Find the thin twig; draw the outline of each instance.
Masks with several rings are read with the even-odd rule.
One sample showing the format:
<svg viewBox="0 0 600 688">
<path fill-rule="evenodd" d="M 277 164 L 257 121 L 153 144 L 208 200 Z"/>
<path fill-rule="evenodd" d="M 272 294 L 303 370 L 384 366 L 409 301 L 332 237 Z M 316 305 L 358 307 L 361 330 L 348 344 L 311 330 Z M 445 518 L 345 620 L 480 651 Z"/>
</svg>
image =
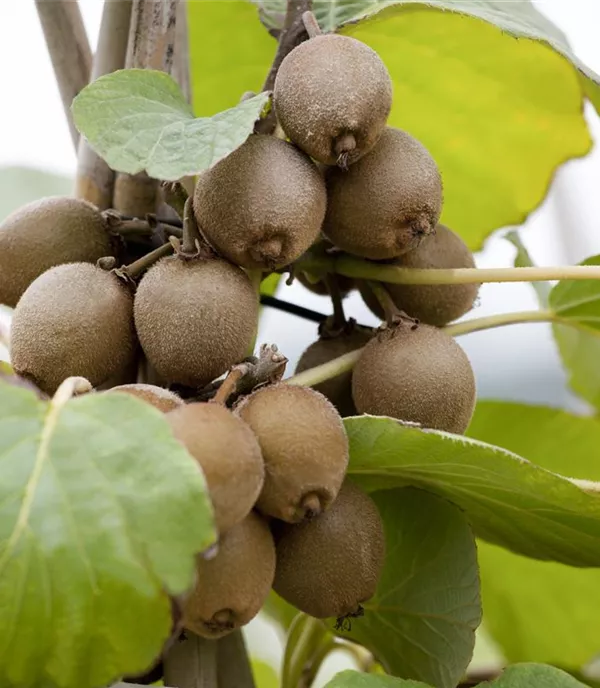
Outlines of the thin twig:
<svg viewBox="0 0 600 688">
<path fill-rule="evenodd" d="M 175 46 L 177 6 L 178 0 L 157 0 L 150 2 L 143 0 L 133 0 L 133 6 L 126 61 L 126 68 L 151 69 L 163 71 L 170 74 L 172 70 Z M 142 218 L 147 214 L 157 212 L 159 183 L 143 172 L 135 176 L 119 173 L 115 181 L 114 207 L 122 213 Z"/>
<path fill-rule="evenodd" d="M 307 11 L 303 13 L 302 18 L 303 23 L 308 34 L 311 39 L 323 34 L 315 16 L 312 11 Z"/>
<path fill-rule="evenodd" d="M 71 0 L 36 0 L 36 6 L 56 78 L 69 128 L 75 149 L 79 143 L 79 133 L 74 124 L 71 109 L 72 100 L 89 82 L 92 65 L 92 53 L 78 3 Z"/>
<path fill-rule="evenodd" d="M 347 322 L 345 316 L 342 297 L 338 282 L 335 275 L 327 275 L 325 279 L 327 288 L 329 292 L 333 308 L 333 316 L 331 324 L 333 329 L 343 331 Z"/>
<path fill-rule="evenodd" d="M 125 267 L 120 268 L 118 271 L 131 279 L 134 279 L 138 277 L 146 270 L 163 257 L 170 255 L 174 250 L 174 246 L 169 242 L 168 242 Z"/>
<path fill-rule="evenodd" d="M 600 280 L 600 266 L 564 266 L 542 267 L 496 268 L 423 269 L 405 268 L 372 262 L 344 254 L 318 255 L 313 254 L 299 259 L 295 264 L 295 270 L 313 272 L 317 274 L 334 273 L 360 279 L 399 284 L 464 284 L 518 282 L 533 282 L 555 280 Z"/>
<path fill-rule="evenodd" d="M 242 631 L 238 629 L 218 641 L 217 652 L 217 678 L 218 688 L 255 688 L 255 683 Z"/>
<path fill-rule="evenodd" d="M 91 80 L 93 81 L 104 75 L 114 72 L 124 67 L 132 10 L 132 0 L 105 0 L 100 27 L 97 47 L 93 62 Z M 111 207 L 113 202 L 114 173 L 103 159 L 95 153 L 86 141 L 82 137 L 78 150 L 78 162 L 75 193 L 77 197 L 90 201 L 103 210 Z"/>
</svg>

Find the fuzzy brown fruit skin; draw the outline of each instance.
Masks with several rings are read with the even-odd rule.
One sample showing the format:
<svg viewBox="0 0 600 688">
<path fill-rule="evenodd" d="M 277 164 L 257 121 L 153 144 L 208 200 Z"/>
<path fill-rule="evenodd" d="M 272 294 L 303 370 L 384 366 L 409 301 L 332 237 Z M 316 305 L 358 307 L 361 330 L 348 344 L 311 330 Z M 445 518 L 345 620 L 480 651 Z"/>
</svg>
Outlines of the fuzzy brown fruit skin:
<svg viewBox="0 0 600 688">
<path fill-rule="evenodd" d="M 437 165 L 425 147 L 406 132 L 388 126 L 371 152 L 347 170 L 332 168 L 326 174 L 328 205 L 322 231 L 337 247 L 355 255 L 376 260 L 393 258 L 416 248 L 423 239 L 434 231 L 442 210 L 442 181 Z"/>
<path fill-rule="evenodd" d="M 194 194 L 194 212 L 198 225 L 209 244 L 224 257 L 245 268 L 271 270 L 290 264 L 306 251 L 317 238 L 324 218 L 326 203 L 326 191 L 323 179 L 313 162 L 295 146 L 272 136 L 251 135 L 243 145 L 198 178 Z"/>
<path fill-rule="evenodd" d="M 199 557 L 197 561 L 197 582 L 194 590 L 184 603 L 184 627 L 203 637 L 215 639 L 221 637 L 246 624 L 256 616 L 262 607 L 271 589 L 275 571 L 275 548 L 272 536 L 265 519 L 251 511 L 245 519 L 229 531 L 219 542 L 217 554 L 213 559 L 207 560 Z"/>
<path fill-rule="evenodd" d="M 94 263 L 103 256 L 115 255 L 116 241 L 109 233 L 106 222 L 97 208 L 86 201 L 68 197 L 46 197 L 28 204 L 11 213 L 0 225 L 0 302 L 13 307 L 30 284 L 45 271 L 57 265 L 74 262 L 87 262 Z"/>
<path fill-rule="evenodd" d="M 321 279 L 315 282 L 311 281 L 304 272 L 297 272 L 294 276 L 305 288 L 315 294 L 323 296 L 329 296 L 329 291 L 325 281 Z M 356 287 L 355 280 L 341 275 L 336 275 L 336 281 L 341 295 L 343 299 Z"/>
<path fill-rule="evenodd" d="M 258 316 L 258 301 L 254 290 L 246 274 L 236 266 L 219 259 L 205 259 L 183 260 L 178 257 L 169 257 L 161 260 L 148 271 L 139 284 L 134 303 L 135 325 L 143 349 L 149 362 L 166 381 L 194 387 L 204 386 L 244 358 L 253 340 Z"/>
<path fill-rule="evenodd" d="M 64 379 L 73 376 L 86 377 L 95 388 L 129 367 L 136 353 L 137 343 L 133 322 L 133 298 L 126 284 L 114 274 L 103 270 L 90 263 L 73 263 L 54 267 L 37 278 L 23 294 L 14 312 L 11 329 L 11 356 L 13 367 L 18 374 L 32 381 L 46 393 L 53 394 Z"/>
<path fill-rule="evenodd" d="M 153 406 L 164 413 L 171 411 L 184 405 L 185 402 L 176 394 L 164 388 L 149 384 L 141 383 L 133 383 L 116 386 L 112 388 L 109 393 L 119 392 L 128 394 L 138 398 Z"/>
<path fill-rule="evenodd" d="M 411 316 L 427 324 L 441 327 L 459 318 L 473 308 L 479 290 L 480 284 L 432 285 L 413 285 L 385 284 L 386 288 L 396 306 Z M 415 249 L 395 259 L 391 264 L 400 267 L 419 269 L 442 269 L 475 268 L 475 261 L 471 252 L 459 236 L 443 225 L 438 224 L 434 235 L 429 236 Z M 374 314 L 383 320 L 384 313 L 377 299 L 367 287 L 359 286 L 360 293 L 365 303 Z"/>
<path fill-rule="evenodd" d="M 352 393 L 357 410 L 364 413 L 395 418 L 399 420 L 418 423 L 423 427 L 461 434 L 467 429 L 473 412 L 476 398 L 476 389 L 473 371 L 467 356 L 454 339 L 441 330 L 424 324 L 418 325 L 414 330 L 406 321 L 378 333 L 364 349 L 354 369 L 352 379 Z"/>
<path fill-rule="evenodd" d="M 241 401 L 235 410 L 250 427 L 258 439 L 265 464 L 265 482 L 256 506 L 263 514 L 293 523 L 312 517 L 327 509 L 335 498 L 344 478 L 348 462 L 348 441 L 341 418 L 333 406 L 324 396 L 309 388 L 280 383 L 261 388 Z"/>
<path fill-rule="evenodd" d="M 341 618 L 358 614 L 361 605 L 375 594 L 385 557 L 385 539 L 382 521 L 375 503 L 367 494 L 346 479 L 332 507 L 327 512 L 308 522 L 296 525 L 282 524 L 277 533 L 276 550 L 277 563 L 273 588 L 279 595 L 302 611 L 316 618 Z"/>
<path fill-rule="evenodd" d="M 356 326 L 351 330 L 332 337 L 321 337 L 307 348 L 300 358 L 294 373 L 299 373 L 330 361 L 343 355 L 361 348 L 365 346 L 374 334 L 369 329 Z M 349 371 L 313 386 L 314 389 L 324 395 L 336 408 L 342 417 L 358 415 L 352 397 L 352 372 Z"/>
<path fill-rule="evenodd" d="M 205 476 L 214 510 L 218 532 L 222 535 L 244 519 L 254 506 L 263 486 L 265 471 L 262 455 L 257 439 L 246 424 L 225 407 L 210 403 L 190 403 L 167 413 L 166 417 L 170 424 L 175 438 L 180 441 L 201 466 Z"/>
<path fill-rule="evenodd" d="M 392 104 L 392 84 L 388 70 L 376 52 L 358 40 L 333 33 L 315 37 L 299 45 L 286 56 L 279 69 L 274 86 L 274 107 L 279 121 L 287 136 L 317 161 L 331 165 L 351 165 L 373 148 L 384 129 Z"/>
</svg>

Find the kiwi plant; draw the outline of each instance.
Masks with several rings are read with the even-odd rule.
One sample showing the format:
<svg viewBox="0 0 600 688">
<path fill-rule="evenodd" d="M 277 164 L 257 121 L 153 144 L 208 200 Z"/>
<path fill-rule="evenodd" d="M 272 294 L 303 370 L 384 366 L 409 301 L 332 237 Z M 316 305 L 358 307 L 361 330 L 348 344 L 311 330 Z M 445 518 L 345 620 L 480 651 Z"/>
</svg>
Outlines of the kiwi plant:
<svg viewBox="0 0 600 688">
<path fill-rule="evenodd" d="M 197 556 L 195 585 L 182 601 L 183 627 L 201 636 L 216 639 L 249 622 L 261 609 L 272 587 L 294 607 L 317 618 L 356 618 L 377 589 L 385 553 L 384 530 L 375 502 L 347 477 L 351 448 L 342 417 L 368 413 L 459 434 L 466 430 L 475 404 L 475 377 L 464 351 L 441 327 L 473 307 L 477 286 L 362 283 L 356 273 L 338 274 L 346 254 L 407 268 L 473 267 L 473 257 L 461 239 L 438 222 L 442 208 L 441 172 L 425 147 L 408 133 L 386 125 L 392 102 L 391 78 L 377 53 L 353 38 L 327 35 L 313 37 L 291 50 L 280 66 L 274 88 L 275 135 L 253 132 L 236 150 L 199 175 L 185 205 L 172 202 L 181 219 L 182 237 L 156 246 L 156 237 L 136 243 L 136 261 L 124 267 L 118 263 L 120 245 L 131 256 L 131 239 L 89 202 L 68 198 L 42 199 L 15 212 L 0 227 L 0 301 L 16 306 L 12 320 L 11 357 L 14 370 L 51 396 L 67 376 L 85 376 L 102 395 L 129 394 L 154 407 L 204 475 L 219 537 L 214 549 Z M 272 348 L 253 356 L 259 313 L 258 283 L 271 272 L 288 272 L 314 292 L 332 296 L 334 319 L 319 327 L 319 338 L 299 358 L 294 381 L 282 378 L 285 359 Z M 370 308 L 386 322 L 374 331 L 345 320 L 341 301 L 357 284 Z M 354 258 L 371 275 L 379 264 Z M 338 359 L 356 362 L 336 369 Z"/>
</svg>

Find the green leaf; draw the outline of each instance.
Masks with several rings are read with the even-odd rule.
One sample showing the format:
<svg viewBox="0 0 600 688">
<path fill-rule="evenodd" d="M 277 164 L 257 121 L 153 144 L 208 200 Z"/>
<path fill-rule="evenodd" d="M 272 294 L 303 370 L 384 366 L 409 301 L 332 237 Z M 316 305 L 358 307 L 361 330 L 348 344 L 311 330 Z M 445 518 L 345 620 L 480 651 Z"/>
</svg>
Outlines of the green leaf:
<svg viewBox="0 0 600 688">
<path fill-rule="evenodd" d="M 171 630 L 171 607 L 168 594 L 182 594 L 193 582 L 195 554 L 206 549 L 214 540 L 212 512 L 202 473 L 195 462 L 173 436 L 160 411 L 129 395 L 89 394 L 67 402 L 42 402 L 32 392 L 0 383 L 0 459 L 2 466 L 0 495 L 0 685 L 13 688 L 37 685 L 46 688 L 98 688 L 125 674 L 134 675 L 145 671 L 160 651 Z"/>
<path fill-rule="evenodd" d="M 554 667 L 537 664 L 521 664 L 507 667 L 499 678 L 494 681 L 479 684 L 479 688 L 586 688 L 585 685 L 563 671 Z"/>
<path fill-rule="evenodd" d="M 338 673 L 331 681 L 326 684 L 325 688 L 431 688 L 425 684 L 417 681 L 399 679 L 385 676 L 377 676 L 349 670 Z"/>
<path fill-rule="evenodd" d="M 575 57 L 561 31 L 548 20 L 527 0 L 510 3 L 482 0 L 314 0 L 314 10 L 324 31 L 336 29 L 365 42 L 379 53 L 391 73 L 394 86 L 394 103 L 389 123 L 407 130 L 425 144 L 436 160 L 443 174 L 445 203 L 442 221 L 462 235 L 472 249 L 480 248 L 485 238 L 497 228 L 521 223 L 545 198 L 556 168 L 565 161 L 589 153 L 592 142 L 583 114 L 583 99 L 586 94 L 600 110 L 599 78 Z M 264 22 L 270 27 L 282 25 L 284 0 L 255 0 Z M 243 54 L 252 63 L 259 58 L 259 50 Z"/>
<path fill-rule="evenodd" d="M 45 196 L 64 195 L 70 195 L 73 190 L 73 181 L 67 177 L 33 168 L 14 166 L 0 168 L 0 187 L 2 191 L 0 198 L 0 222 L 4 219 L 7 215 L 21 206 Z"/>
<path fill-rule="evenodd" d="M 268 94 L 262 93 L 210 118 L 195 118 L 179 87 L 171 77 L 160 71 L 132 69 L 118 71 L 98 79 L 82 90 L 74 100 L 72 108 L 76 126 L 96 151 L 115 170 L 132 174 L 145 171 L 151 176 L 166 180 L 175 180 L 183 176 L 196 174 L 211 167 L 238 147 L 245 141 L 268 101 Z"/>
<path fill-rule="evenodd" d="M 598 653 L 597 625 L 597 610 L 600 606 L 600 569 L 578 569 L 551 562 L 541 562 L 524 558 L 485 543 L 478 544 L 486 627 L 508 661 L 538 661 L 566 667 L 582 667 Z M 600 465 L 596 457 L 600 444 L 600 424 L 595 419 L 576 416 L 561 410 L 501 402 L 479 402 L 469 430 L 469 436 L 492 443 L 501 442 L 507 448 L 554 472 L 563 472 L 578 478 L 600 480 Z"/>
<path fill-rule="evenodd" d="M 563 363 L 569 375 L 569 384 L 574 391 L 600 410 L 600 367 L 597 363 L 600 359 L 600 280 L 583 280 L 581 281 L 561 281 L 552 289 L 549 299 L 550 308 L 558 317 L 553 326 L 553 331 Z M 595 256 L 584 261 L 582 265 L 600 265 L 600 256 Z"/>
<path fill-rule="evenodd" d="M 350 441 L 350 459 L 349 474 L 368 491 L 412 485 L 435 493 L 455 503 L 464 510 L 476 534 L 483 539 L 533 558 L 559 561 L 574 566 L 600 566 L 600 499 L 585 492 L 566 478 L 539 467 L 504 449 L 461 436 L 408 426 L 389 418 L 364 416 L 345 419 L 345 425 Z"/>
<path fill-rule="evenodd" d="M 197 115 L 209 116 L 236 105 L 244 92 L 251 90 L 257 93 L 261 90 L 278 44 L 261 26 L 256 8 L 249 2 L 204 1 L 206 2 L 187 2 L 190 39 L 190 55 L 194 109 Z"/>
<path fill-rule="evenodd" d="M 523 244 L 518 231 L 511 230 L 504 237 L 513 244 L 517 250 L 514 260 L 514 267 L 531 267 L 535 266 L 526 247 Z M 549 296 L 552 287 L 549 282 L 531 282 L 530 285 L 536 293 L 539 303 L 542 308 L 547 308 Z"/>
<path fill-rule="evenodd" d="M 407 488 L 380 492 L 373 494 L 383 519 L 386 537 L 386 560 L 375 596 L 364 604 L 365 616 L 352 621 L 351 630 L 342 632 L 347 638 L 361 643 L 371 651 L 389 673 L 399 677 L 425 681 L 438 688 L 454 688 L 464 673 L 472 657 L 475 640 L 475 630 L 480 622 L 481 611 L 477 559 L 474 537 L 463 513 L 447 501 L 421 490 Z"/>
</svg>

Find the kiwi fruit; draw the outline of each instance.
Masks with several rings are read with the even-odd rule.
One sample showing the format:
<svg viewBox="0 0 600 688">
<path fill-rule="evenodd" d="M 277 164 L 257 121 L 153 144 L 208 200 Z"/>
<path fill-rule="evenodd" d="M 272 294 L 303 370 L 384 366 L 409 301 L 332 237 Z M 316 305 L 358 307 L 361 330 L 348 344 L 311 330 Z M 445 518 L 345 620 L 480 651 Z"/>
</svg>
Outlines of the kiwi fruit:
<svg viewBox="0 0 600 688">
<path fill-rule="evenodd" d="M 474 374 L 468 358 L 456 341 L 442 330 L 425 324 L 415 325 L 413 321 L 403 321 L 396 325 L 380 331 L 364 348 L 353 371 L 352 380 L 352 394 L 357 410 L 361 413 L 390 417 L 419 424 L 424 427 L 460 434 L 464 433 L 470 421 L 474 408 L 476 393 Z"/>
<path fill-rule="evenodd" d="M 184 401 L 176 394 L 164 388 L 149 384 L 141 383 L 133 383 L 116 386 L 111 389 L 109 393 L 118 392 L 126 393 L 140 399 L 153 406 L 164 413 L 171 411 L 184 405 Z"/>
<path fill-rule="evenodd" d="M 327 509 L 335 498 L 344 478 L 348 462 L 348 441 L 342 421 L 334 406 L 321 394 L 310 388 L 279 383 L 260 388 L 238 403 L 235 410 L 250 427 L 258 439 L 265 464 L 265 482 L 256 506 L 263 514 L 293 523 L 312 517 Z"/>
<path fill-rule="evenodd" d="M 394 258 L 416 248 L 425 237 L 433 232 L 439 219 L 442 207 L 442 181 L 437 165 L 425 147 L 417 140 L 402 130 L 387 127 L 371 152 L 347 170 L 329 168 L 326 177 L 328 196 L 327 212 L 322 232 L 340 249 L 362 257 L 377 260 Z"/>
<path fill-rule="evenodd" d="M 479 290 L 479 284 L 434 285 L 415 285 L 385 284 L 386 288 L 397 308 L 425 323 L 441 327 L 467 313 L 473 306 Z M 475 262 L 471 252 L 459 236 L 444 225 L 438 224 L 435 233 L 427 238 L 415 249 L 395 259 L 391 264 L 400 267 L 419 269 L 441 269 L 474 268 Z M 378 301 L 368 287 L 360 285 L 359 289 L 364 302 L 375 315 L 384 320 L 384 313 Z"/>
<path fill-rule="evenodd" d="M 341 618 L 359 616 L 362 604 L 375 594 L 385 557 L 385 539 L 382 521 L 375 503 L 365 492 L 346 479 L 336 499 L 328 511 L 311 521 L 294 525 L 282 524 L 276 531 L 276 569 L 273 589 L 285 600 L 307 614 L 317 618 Z"/>
<path fill-rule="evenodd" d="M 318 236 L 325 215 L 326 195 L 324 180 L 311 159 L 292 144 L 272 136 L 251 135 L 244 144 L 199 177 L 194 192 L 194 212 L 197 223 L 206 240 L 218 253 L 240 266 L 251 269 L 275 270 L 293 262 L 308 249 Z"/>
<path fill-rule="evenodd" d="M 295 272 L 294 277 L 307 289 L 313 293 L 322 296 L 329 296 L 329 290 L 324 279 L 314 279 L 306 273 L 302 272 Z M 335 279 L 342 298 L 346 297 L 355 287 L 355 279 L 340 275 L 336 275 Z"/>
<path fill-rule="evenodd" d="M 301 356 L 294 372 L 299 373 L 330 361 L 343 355 L 361 348 L 367 344 L 372 335 L 372 330 L 354 324 L 340 333 L 332 336 L 325 334 L 307 348 Z M 314 386 L 313 388 L 325 396 L 336 408 L 342 417 L 352 416 L 357 414 L 352 397 L 352 372 L 348 371 Z"/>
<path fill-rule="evenodd" d="M 278 71 L 274 86 L 273 103 L 279 123 L 288 137 L 313 158 L 322 163 L 344 167 L 354 163 L 373 148 L 383 131 L 392 106 L 392 83 L 388 70 L 376 52 L 363 43 L 353 38 L 334 34 L 327 34 L 314 37 L 296 47 L 285 57 Z"/>
<path fill-rule="evenodd" d="M 270 591 L 275 573 L 275 546 L 267 522 L 259 515 L 251 511 L 245 518 L 220 539 L 216 556 L 210 559 L 198 557 L 196 570 L 197 576 L 195 588 L 185 601 L 183 608 L 183 626 L 200 636 L 215 639 L 221 637 L 246 624 L 256 616 L 262 607 Z"/>
<path fill-rule="evenodd" d="M 187 404 L 169 412 L 166 416 L 176 439 L 180 441 L 201 466 L 205 476 L 215 515 L 216 526 L 220 534 L 225 533 L 245 518 L 255 504 L 263 485 L 265 469 L 259 445 L 250 428 L 239 418 L 226 408 L 218 404 L 194 402 Z"/>
<path fill-rule="evenodd" d="M 167 383 L 177 383 L 191 387 L 202 387 L 242 360 L 253 343 L 258 317 L 258 300 L 249 278 L 241 269 L 222 259 L 202 259 L 184 260 L 177 256 L 164 258 L 149 269 L 139 283 L 134 304 L 135 325 L 144 352 L 150 364 Z"/>
<path fill-rule="evenodd" d="M 27 204 L 10 214 L 0 225 L 0 303 L 13 307 L 30 284 L 45 271 L 57 265 L 74 262 L 87 262 L 94 263 L 103 256 L 114 255 L 118 245 L 110 233 L 101 212 L 92 204 L 82 200 L 68 197 L 47 197 Z"/>
<path fill-rule="evenodd" d="M 97 386 L 129 367 L 136 353 L 137 343 L 133 322 L 133 300 L 128 286 L 112 272 L 108 272 L 90 263 L 70 263 L 52 268 L 34 280 L 21 297 L 13 315 L 11 333 L 11 359 L 15 372 L 30 380 L 46 393 L 53 394 L 64 379 L 73 376 L 86 377 L 93 386 Z"/>
</svg>

